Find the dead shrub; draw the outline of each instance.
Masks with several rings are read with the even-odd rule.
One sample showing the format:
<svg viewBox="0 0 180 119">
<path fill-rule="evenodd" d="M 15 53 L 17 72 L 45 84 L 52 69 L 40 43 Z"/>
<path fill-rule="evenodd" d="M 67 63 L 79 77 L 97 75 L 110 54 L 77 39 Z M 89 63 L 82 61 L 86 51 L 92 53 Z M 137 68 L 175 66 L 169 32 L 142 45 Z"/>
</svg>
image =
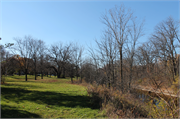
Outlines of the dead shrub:
<svg viewBox="0 0 180 119">
<path fill-rule="evenodd" d="M 98 86 L 95 82 L 91 85 L 88 85 L 87 87 L 87 91 L 89 95 L 91 98 L 91 102 L 93 106 L 95 106 L 99 105 L 100 108 L 106 112 L 106 115 L 112 118 L 138 118 L 147 117 L 148 113 L 138 100 L 131 94 L 130 93 L 122 94 L 123 93 L 117 90 L 112 87 L 108 88 L 104 85 L 100 85 Z"/>
</svg>

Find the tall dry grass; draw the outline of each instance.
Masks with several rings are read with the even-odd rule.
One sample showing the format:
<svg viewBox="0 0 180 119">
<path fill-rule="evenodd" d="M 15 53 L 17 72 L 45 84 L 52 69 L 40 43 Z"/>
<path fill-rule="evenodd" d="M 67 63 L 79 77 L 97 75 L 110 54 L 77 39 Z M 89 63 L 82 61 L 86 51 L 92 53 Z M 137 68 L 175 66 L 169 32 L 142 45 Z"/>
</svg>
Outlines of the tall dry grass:
<svg viewBox="0 0 180 119">
<path fill-rule="evenodd" d="M 91 102 L 94 107 L 100 107 L 102 111 L 104 111 L 108 117 L 115 118 L 144 118 L 148 117 L 148 111 L 144 108 L 146 108 L 141 101 L 136 98 L 131 94 L 130 93 L 122 94 L 122 92 L 117 90 L 115 90 L 117 89 L 112 87 L 108 88 L 104 85 L 100 85 L 98 86 L 95 82 L 91 85 L 88 85 L 87 87 L 87 91 L 89 95 L 91 98 Z"/>
</svg>

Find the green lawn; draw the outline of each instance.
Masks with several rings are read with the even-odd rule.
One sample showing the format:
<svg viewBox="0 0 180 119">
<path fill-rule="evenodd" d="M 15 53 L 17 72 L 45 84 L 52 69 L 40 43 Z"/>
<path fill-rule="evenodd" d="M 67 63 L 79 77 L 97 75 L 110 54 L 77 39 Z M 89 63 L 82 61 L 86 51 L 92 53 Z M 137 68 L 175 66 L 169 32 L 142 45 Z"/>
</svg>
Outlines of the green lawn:
<svg viewBox="0 0 180 119">
<path fill-rule="evenodd" d="M 70 84 L 70 79 L 58 79 L 54 77 L 44 77 L 44 79 L 40 79 L 38 76 L 38 80 L 34 81 L 34 76 L 28 76 L 28 81 L 26 82 L 24 78 L 26 76 L 9 76 L 6 80 L 6 84 L 2 85 L 1 86 L 1 117 L 4 118 L 99 118 L 106 117 L 99 111 L 101 110 L 93 108 L 91 102 L 90 104 L 90 99 L 87 95 L 86 88 L 82 86 Z"/>
</svg>

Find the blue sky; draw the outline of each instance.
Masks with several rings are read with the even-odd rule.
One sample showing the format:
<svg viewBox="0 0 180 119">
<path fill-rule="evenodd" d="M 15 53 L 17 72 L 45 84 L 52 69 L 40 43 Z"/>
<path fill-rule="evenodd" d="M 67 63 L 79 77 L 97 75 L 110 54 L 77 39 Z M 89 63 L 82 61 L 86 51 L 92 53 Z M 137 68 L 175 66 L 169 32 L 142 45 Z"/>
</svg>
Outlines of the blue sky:
<svg viewBox="0 0 180 119">
<path fill-rule="evenodd" d="M 18 1 L 6 0 L 0 0 L 0 30 L 1 44 L 12 43 L 16 42 L 12 39 L 15 37 L 23 37 L 26 35 L 30 35 L 35 38 L 45 41 L 47 45 L 51 45 L 60 41 L 66 43 L 73 41 L 81 45 L 85 46 L 95 45 L 94 39 L 98 39 L 97 40 L 101 38 L 103 29 L 105 28 L 100 19 L 102 14 L 106 12 L 104 11 L 112 8 L 116 5 L 120 5 L 123 3 L 126 7 L 131 9 L 137 17 L 141 19 L 145 19 L 145 35 L 140 39 L 140 43 L 141 42 L 147 41 L 148 38 L 153 31 L 154 27 L 160 22 L 170 16 L 172 16 L 175 20 L 179 20 L 179 1 L 89 1 L 68 1 L 54 0 L 50 1 L 46 0 L 45 1 L 37 0 L 39 1 L 31 0 Z"/>
</svg>

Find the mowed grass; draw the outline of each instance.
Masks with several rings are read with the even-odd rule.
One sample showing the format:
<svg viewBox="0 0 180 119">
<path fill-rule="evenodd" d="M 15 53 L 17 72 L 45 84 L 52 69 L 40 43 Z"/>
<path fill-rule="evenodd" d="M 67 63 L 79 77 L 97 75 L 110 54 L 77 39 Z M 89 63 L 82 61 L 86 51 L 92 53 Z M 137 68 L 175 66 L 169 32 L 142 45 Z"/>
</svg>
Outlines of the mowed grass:
<svg viewBox="0 0 180 119">
<path fill-rule="evenodd" d="M 9 76 L 6 80 L 6 84 L 2 85 L 1 86 L 1 117 L 4 118 L 101 118 L 106 116 L 97 108 L 92 107 L 92 105 L 90 101 L 90 97 L 87 94 L 86 89 L 84 86 L 76 85 L 70 83 L 70 79 L 58 79 L 54 77 L 44 77 L 44 79 L 40 79 L 40 77 L 35 81 L 33 76 L 28 76 L 28 81 L 26 82 L 24 78 L 26 76 Z"/>
</svg>

